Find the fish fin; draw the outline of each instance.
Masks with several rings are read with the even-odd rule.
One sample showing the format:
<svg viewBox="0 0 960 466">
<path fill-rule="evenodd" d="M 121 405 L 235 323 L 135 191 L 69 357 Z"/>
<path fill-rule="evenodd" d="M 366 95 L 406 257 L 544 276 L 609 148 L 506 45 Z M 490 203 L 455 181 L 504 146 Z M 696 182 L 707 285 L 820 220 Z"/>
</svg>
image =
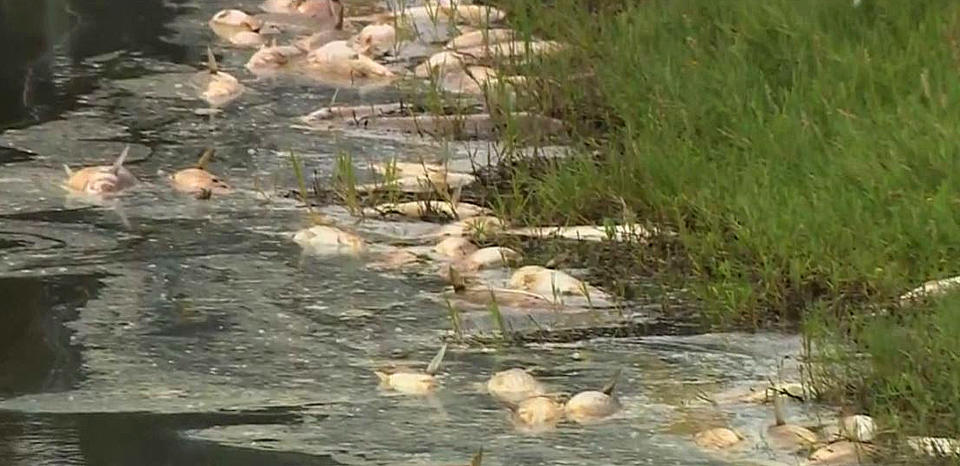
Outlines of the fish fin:
<svg viewBox="0 0 960 466">
<path fill-rule="evenodd" d="M 73 172 L 68 165 L 64 164 L 63 163 L 63 167 L 65 171 L 68 178 L 72 176 L 73 174 Z"/>
<path fill-rule="evenodd" d="M 344 20 L 344 11 L 345 9 L 343 4 L 338 0 L 330 1 L 331 9 L 334 7 L 332 6 L 335 2 L 339 7 L 339 11 L 337 15 L 338 21 L 335 26 L 335 30 L 343 30 Z"/>
<path fill-rule="evenodd" d="M 453 265 L 449 265 L 448 270 L 449 278 L 456 294 L 465 291 L 466 289 L 465 281 L 459 271 Z"/>
<path fill-rule="evenodd" d="M 212 159 L 215 152 L 215 148 L 207 148 L 201 155 L 197 162 L 196 167 L 202 170 L 207 170 L 207 167 Z"/>
<path fill-rule="evenodd" d="M 612 395 L 622 371 L 623 370 L 618 368 L 614 374 L 601 391 L 608 396 Z"/>
<path fill-rule="evenodd" d="M 500 403 L 505 407 L 512 413 L 510 414 L 516 414 L 519 408 L 519 403 L 511 401 L 504 400 L 500 400 Z"/>
<path fill-rule="evenodd" d="M 773 387 L 766 389 L 773 392 L 773 405 L 775 421 L 775 426 L 781 426 L 786 424 L 785 416 L 782 398 L 781 394 Z"/>
<path fill-rule="evenodd" d="M 481 466 L 482 464 L 483 453 L 483 449 L 482 446 L 472 458 L 470 464 L 470 466 Z"/>
<path fill-rule="evenodd" d="M 444 343 L 438 352 L 431 361 L 428 366 L 425 372 L 430 375 L 435 375 L 438 371 L 441 365 L 447 349 L 447 345 L 448 344 Z"/>
<path fill-rule="evenodd" d="M 207 50 L 207 63 L 208 69 L 211 74 L 216 74 L 219 70 L 215 55 L 213 54 L 212 50 L 208 45 Z"/>
<path fill-rule="evenodd" d="M 377 369 L 379 370 L 374 370 L 374 372 L 377 376 L 380 382 L 385 384 L 389 382 L 390 376 L 390 374 L 382 370 Z"/>
<path fill-rule="evenodd" d="M 122 167 L 129 153 L 130 146 L 127 145 L 116 159 L 111 168 L 111 172 L 115 174 L 119 173 L 119 171 Z"/>
</svg>

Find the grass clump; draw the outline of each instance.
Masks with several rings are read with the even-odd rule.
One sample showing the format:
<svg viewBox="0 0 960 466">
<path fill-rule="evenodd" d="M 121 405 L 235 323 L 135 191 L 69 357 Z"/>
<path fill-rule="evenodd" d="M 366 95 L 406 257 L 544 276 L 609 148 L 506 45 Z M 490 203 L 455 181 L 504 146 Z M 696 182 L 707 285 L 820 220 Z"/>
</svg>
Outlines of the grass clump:
<svg viewBox="0 0 960 466">
<path fill-rule="evenodd" d="M 616 8 L 596 8 L 604 2 L 504 0 L 513 24 L 525 33 L 566 42 L 566 53 L 525 66 L 536 77 L 524 92 L 534 95 L 540 112 L 567 121 L 583 155 L 555 169 L 533 173 L 518 169 L 517 179 L 524 187 L 523 202 L 502 202 L 507 215 L 519 221 L 584 222 L 618 217 L 621 199 L 638 216 L 674 230 L 713 319 L 751 325 L 807 318 L 809 335 L 829 336 L 817 348 L 844 348 L 838 354 L 862 353 L 840 384 L 864 406 L 906 432 L 939 430 L 938 435 L 958 435 L 958 377 L 954 362 L 960 357 L 960 327 L 950 320 L 960 311 L 960 300 L 950 299 L 931 307 L 911 310 L 911 318 L 867 320 L 862 309 L 896 306 L 895 297 L 925 280 L 960 274 L 960 137 L 960 3 L 950 0 L 907 2 L 892 0 L 832 1 L 808 0 L 721 1 L 657 0 L 617 2 Z"/>
</svg>

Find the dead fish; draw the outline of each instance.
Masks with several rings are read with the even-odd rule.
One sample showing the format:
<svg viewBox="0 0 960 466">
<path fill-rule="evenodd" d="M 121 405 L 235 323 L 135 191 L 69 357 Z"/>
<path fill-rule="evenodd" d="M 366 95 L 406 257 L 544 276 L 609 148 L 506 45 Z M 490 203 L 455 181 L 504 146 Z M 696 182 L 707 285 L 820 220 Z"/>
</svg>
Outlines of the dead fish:
<svg viewBox="0 0 960 466">
<path fill-rule="evenodd" d="M 452 172 L 445 169 L 433 170 L 436 165 L 428 165 L 420 168 L 418 173 L 411 170 L 408 175 L 405 170 L 415 164 L 401 163 L 396 163 L 399 177 L 388 180 L 384 182 L 361 185 L 357 186 L 358 191 L 372 191 L 382 189 L 392 189 L 410 193 L 445 192 L 454 191 L 474 183 L 477 179 L 473 174 Z M 386 169 L 379 171 L 375 163 L 374 170 L 386 174 Z"/>
<path fill-rule="evenodd" d="M 839 441 L 819 448 L 810 454 L 809 459 L 811 465 L 856 465 L 866 463 L 870 455 L 876 452 L 876 448 L 866 444 L 848 441 Z"/>
<path fill-rule="evenodd" d="M 249 15 L 239 10 L 230 9 L 221 11 L 214 15 L 208 23 L 210 27 L 217 36 L 228 41 L 232 44 L 242 47 L 257 47 L 267 43 L 270 35 L 282 33 L 281 29 L 274 24 L 266 23 L 260 19 Z"/>
<path fill-rule="evenodd" d="M 440 87 L 444 90 L 448 92 L 479 95 L 485 93 L 488 89 L 492 88 L 492 84 L 497 77 L 497 72 L 492 68 L 481 66 L 466 66 L 461 69 L 450 71 L 444 74 L 439 82 Z"/>
<path fill-rule="evenodd" d="M 312 63 L 320 63 L 356 59 L 359 55 L 357 51 L 353 49 L 347 41 L 343 40 L 338 40 L 329 42 L 318 48 L 311 50 L 307 56 L 307 60 Z"/>
<path fill-rule="evenodd" d="M 808 447 L 816 443 L 818 439 L 816 434 L 807 428 L 797 425 L 787 423 L 785 419 L 782 397 L 780 393 L 774 393 L 773 398 L 775 424 L 768 428 L 766 434 L 766 439 L 769 445 L 776 449 L 791 452 L 795 452 Z"/>
<path fill-rule="evenodd" d="M 504 12 L 496 8 L 482 5 L 466 5 L 446 0 L 442 0 L 438 2 L 426 1 L 425 5 L 405 8 L 399 11 L 375 16 L 371 19 L 382 21 L 395 20 L 406 23 L 428 22 L 432 23 L 442 21 L 486 27 L 490 24 L 502 21 L 507 16 Z"/>
<path fill-rule="evenodd" d="M 916 303 L 925 298 L 934 298 L 943 296 L 960 288 L 960 276 L 936 280 L 932 280 L 925 282 L 920 286 L 911 290 L 899 297 L 900 304 L 904 306 Z"/>
<path fill-rule="evenodd" d="M 293 240 L 304 248 L 313 252 L 331 252 L 335 253 L 344 252 L 357 253 L 366 249 L 366 245 L 364 240 L 358 236 L 335 227 L 324 225 L 315 225 L 315 226 L 301 230 L 294 235 Z"/>
<path fill-rule="evenodd" d="M 327 30 L 316 32 L 306 36 L 301 36 L 294 41 L 293 45 L 306 52 L 314 50 L 334 41 L 350 39 L 351 35 L 349 32 L 339 29 Z"/>
<path fill-rule="evenodd" d="M 953 457 L 960 456 L 960 440 L 952 438 L 940 437 L 924 437 L 913 436 L 907 437 L 906 444 L 917 453 L 935 457 Z"/>
<path fill-rule="evenodd" d="M 234 9 L 228 9 L 217 12 L 208 22 L 208 24 L 215 34 L 224 39 L 228 39 L 233 35 L 240 32 L 255 32 L 260 30 L 264 25 L 263 21 L 240 10 Z"/>
<path fill-rule="evenodd" d="M 395 76 L 388 68 L 357 52 L 345 41 L 334 41 L 312 51 L 308 54 L 305 71 L 309 76 L 322 81 L 335 81 L 345 79 L 352 80 L 356 78 L 391 78 Z"/>
<path fill-rule="evenodd" d="M 493 397 L 501 401 L 509 403 L 517 403 L 529 398 L 545 394 L 544 388 L 541 383 L 525 370 L 518 368 L 513 368 L 493 374 L 487 384 L 487 390 Z"/>
<path fill-rule="evenodd" d="M 519 268 L 512 274 L 507 286 L 509 288 L 534 292 L 545 296 L 576 295 L 589 297 L 593 296 L 602 297 L 604 293 L 569 275 L 564 272 L 534 265 Z"/>
<path fill-rule="evenodd" d="M 134 175 L 123 166 L 129 152 L 129 146 L 126 146 L 112 165 L 87 167 L 81 169 L 74 172 L 68 166 L 64 165 L 68 178 L 63 187 L 75 192 L 101 196 L 117 194 L 123 190 L 136 185 L 138 181 Z"/>
<path fill-rule="evenodd" d="M 388 54 L 395 50 L 397 43 L 396 31 L 395 27 L 389 24 L 375 24 L 366 26 L 360 32 L 354 44 L 355 49 L 360 53 L 372 57 L 377 57 Z"/>
<path fill-rule="evenodd" d="M 229 185 L 206 169 L 215 151 L 211 148 L 205 150 L 195 166 L 180 170 L 170 176 L 170 180 L 173 187 L 178 191 L 199 196 L 212 194 L 221 195 L 230 193 L 232 189 Z"/>
<path fill-rule="evenodd" d="M 418 6 L 403 6 L 397 10 L 391 12 L 379 13 L 363 17 L 354 17 L 350 20 L 361 22 L 386 23 L 397 23 L 405 25 L 428 22 L 431 23 L 441 20 L 448 20 L 447 16 L 435 5 L 428 3 L 426 5 Z"/>
<path fill-rule="evenodd" d="M 468 287 L 459 291 L 455 289 L 453 294 L 446 296 L 454 301 L 479 307 L 487 307 L 493 304 L 504 307 L 522 309 L 555 310 L 558 304 L 543 296 L 523 291 L 488 287 Z"/>
<path fill-rule="evenodd" d="M 292 67 L 306 57 L 306 52 L 298 47 L 287 45 L 279 46 L 274 44 L 269 46 L 264 46 L 255 52 L 244 66 L 252 73 L 259 76 L 273 76 L 285 71 L 289 71 Z"/>
<path fill-rule="evenodd" d="M 370 165 L 371 169 L 379 174 L 385 174 L 389 173 L 401 177 L 416 177 L 425 176 L 435 173 L 443 173 L 447 171 L 444 166 L 436 164 L 424 163 L 400 162 L 394 160 L 384 163 L 374 163 Z"/>
<path fill-rule="evenodd" d="M 266 0 L 259 5 L 259 7 L 263 12 L 271 13 L 292 14 L 297 12 L 297 7 L 303 0 Z"/>
<path fill-rule="evenodd" d="M 582 424 L 597 422 L 611 416 L 621 409 L 621 405 L 614 392 L 621 371 L 618 369 L 608 383 L 599 391 L 584 391 L 573 396 L 565 405 L 565 411 L 567 418 Z"/>
<path fill-rule="evenodd" d="M 467 65 L 474 63 L 469 57 L 458 52 L 448 50 L 435 53 L 426 60 L 414 68 L 414 76 L 418 78 L 428 78 L 432 76 L 441 76 L 452 70 L 461 69 Z"/>
<path fill-rule="evenodd" d="M 462 276 L 454 267 L 450 266 L 447 270 L 447 277 L 452 285 L 453 293 L 447 293 L 447 299 L 476 306 L 487 307 L 494 304 L 505 307 L 531 309 L 556 309 L 556 303 L 542 296 L 524 291 L 478 286 L 480 287 L 468 287 Z"/>
<path fill-rule="evenodd" d="M 296 8 L 299 14 L 312 18 L 325 27 L 331 27 L 335 29 L 342 29 L 344 18 L 344 6 L 340 0 L 302 0 Z"/>
<path fill-rule="evenodd" d="M 404 177 L 391 180 L 384 182 L 357 185 L 358 192 L 368 192 L 389 189 L 407 193 L 423 193 L 446 192 L 472 184 L 476 181 L 476 177 L 472 175 L 460 173 L 431 173 L 426 176 L 408 177 Z"/>
<path fill-rule="evenodd" d="M 407 369 L 393 370 L 381 368 L 374 371 L 383 387 L 402 393 L 416 395 L 423 395 L 431 393 L 437 388 L 438 383 L 435 377 L 439 369 L 447 349 L 447 345 L 443 344 L 424 372 L 419 372 Z"/>
<path fill-rule="evenodd" d="M 469 217 L 485 214 L 489 214 L 490 210 L 483 207 L 468 203 L 457 202 L 453 203 L 446 201 L 411 201 L 400 203 L 390 203 L 380 204 L 364 210 L 370 215 L 380 215 L 397 214 L 412 218 L 420 218 L 431 215 L 439 215 L 452 218 Z"/>
<path fill-rule="evenodd" d="M 448 1 L 439 3 L 440 11 L 457 23 L 463 23 L 475 26 L 486 26 L 490 24 L 503 21 L 506 17 L 506 13 L 496 8 L 483 5 L 466 5 Z"/>
<path fill-rule="evenodd" d="M 539 395 L 525 399 L 514 406 L 509 405 L 511 409 L 511 419 L 517 428 L 524 431 L 535 432 L 553 429 L 564 417 L 564 404 L 559 397 L 552 395 Z"/>
<path fill-rule="evenodd" d="M 409 265 L 421 263 L 422 259 L 419 256 L 405 249 L 391 249 L 382 255 L 378 261 L 369 264 L 369 268 L 381 271 L 402 269 Z"/>
<path fill-rule="evenodd" d="M 194 75 L 192 83 L 197 92 L 199 97 L 212 107 L 217 108 L 227 105 L 244 93 L 245 89 L 243 85 L 233 76 L 220 70 L 212 51 L 208 46 L 207 53 L 207 64 L 208 70 L 200 72 Z"/>
<path fill-rule="evenodd" d="M 447 49 L 458 49 L 476 47 L 514 40 L 517 36 L 517 32 L 510 29 L 482 29 L 479 30 L 467 32 L 450 40 L 446 45 Z"/>
<path fill-rule="evenodd" d="M 480 248 L 468 239 L 463 237 L 450 237 L 442 240 L 434 247 L 434 251 L 445 257 L 453 259 L 461 259 L 478 250 Z"/>
<path fill-rule="evenodd" d="M 522 255 L 518 252 L 512 249 L 505 247 L 488 247 L 476 250 L 461 261 L 457 262 L 454 266 L 459 272 L 471 272 L 483 269 L 491 268 L 502 267 L 517 263 L 522 259 Z"/>
<path fill-rule="evenodd" d="M 439 229 L 438 235 L 443 236 L 482 236 L 496 233 L 503 230 L 506 225 L 503 221 L 498 218 L 490 216 L 478 216 L 465 219 L 445 225 Z"/>
<path fill-rule="evenodd" d="M 519 41 L 515 40 L 481 45 L 472 47 L 457 49 L 457 52 L 460 56 L 469 57 L 473 60 L 501 60 L 517 58 L 522 59 L 552 55 L 565 49 L 564 45 L 558 42 L 552 41 Z"/>
<path fill-rule="evenodd" d="M 701 431 L 694 435 L 694 443 L 698 446 L 705 449 L 720 450 L 724 450 L 741 444 L 743 438 L 740 434 L 733 430 L 725 427 L 718 427 Z"/>
<path fill-rule="evenodd" d="M 563 227 L 550 226 L 546 227 L 531 227 L 508 230 L 506 234 L 528 237 L 546 238 L 553 237 L 586 241 L 602 241 L 606 240 L 623 241 L 636 237 L 645 238 L 657 232 L 648 229 L 638 224 L 633 225 L 618 225 L 610 227 L 586 225 Z"/>
<path fill-rule="evenodd" d="M 872 417 L 865 415 L 858 414 L 843 417 L 840 421 L 840 434 L 848 440 L 856 442 L 872 442 L 876 435 L 877 429 L 875 421 Z"/>
</svg>

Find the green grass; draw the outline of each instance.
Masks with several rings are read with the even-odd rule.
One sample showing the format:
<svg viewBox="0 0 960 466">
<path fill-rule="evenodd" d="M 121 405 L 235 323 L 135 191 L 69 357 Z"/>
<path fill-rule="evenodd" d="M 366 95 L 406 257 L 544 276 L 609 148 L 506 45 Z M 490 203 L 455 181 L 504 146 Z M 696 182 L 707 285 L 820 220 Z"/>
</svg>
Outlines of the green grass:
<svg viewBox="0 0 960 466">
<path fill-rule="evenodd" d="M 675 230 L 710 319 L 753 326 L 801 319 L 821 358 L 831 357 L 833 381 L 858 409 L 867 409 L 903 433 L 960 434 L 957 360 L 960 356 L 960 301 L 954 300 L 907 312 L 912 317 L 895 320 L 866 319 L 864 309 L 893 305 L 896 296 L 926 280 L 960 274 L 960 3 L 953 0 L 864 0 L 858 8 L 846 0 L 651 0 L 618 2 L 503 0 L 513 25 L 522 32 L 570 44 L 567 53 L 519 69 L 540 78 L 517 99 L 573 125 L 574 141 L 585 155 L 554 170 L 516 170 L 514 191 L 503 193 L 497 208 L 518 223 L 599 221 L 622 216 L 621 197 L 638 218 Z"/>
</svg>

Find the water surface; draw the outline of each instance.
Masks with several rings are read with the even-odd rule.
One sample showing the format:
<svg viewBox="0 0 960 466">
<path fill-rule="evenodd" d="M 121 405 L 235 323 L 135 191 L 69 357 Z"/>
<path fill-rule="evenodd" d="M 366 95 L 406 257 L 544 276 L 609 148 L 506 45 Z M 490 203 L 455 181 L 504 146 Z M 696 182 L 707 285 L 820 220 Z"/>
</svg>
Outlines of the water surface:
<svg viewBox="0 0 960 466">
<path fill-rule="evenodd" d="M 241 67 L 251 52 L 217 47 L 226 68 L 251 89 L 238 103 L 212 119 L 194 113 L 201 105 L 183 84 L 198 68 L 206 46 L 213 40 L 204 23 L 218 9 L 237 5 L 226 1 L 50 1 L 0 3 L 5 43 L 0 82 L 0 176 L 0 342 L 0 463 L 13 465 L 68 464 L 115 465 L 225 464 L 244 465 L 413 464 L 465 464 L 476 449 L 485 448 L 487 464 L 721 464 L 726 460 L 697 451 L 689 438 L 702 418 L 737 426 L 755 436 L 770 419 L 765 407 L 747 406 L 721 412 L 689 407 L 697 391 L 765 380 L 777 370 L 780 356 L 797 351 L 796 337 L 768 334 L 645 335 L 628 338 L 601 338 L 574 343 L 492 347 L 454 346 L 443 369 L 441 390 L 433 398 L 412 398 L 381 392 L 370 369 L 385 363 L 429 361 L 450 326 L 445 308 L 437 298 L 443 282 L 432 274 L 379 273 L 368 268 L 364 257 L 305 257 L 287 234 L 308 224 L 302 208 L 278 193 L 294 185 L 287 153 L 297 151 L 312 172 L 330 173 L 337 153 L 350 152 L 358 162 L 440 156 L 448 151 L 434 142 L 304 130 L 296 118 L 330 102 L 379 103 L 396 97 L 395 90 L 339 90 L 315 85 L 257 80 Z M 567 425 L 543 435 L 518 434 L 506 420 L 506 412 L 481 389 L 492 371 L 527 366 L 554 389 L 570 391 L 600 387 L 616 367 L 624 370 L 620 391 L 626 410 L 608 423 L 586 427 Z M 146 183 L 115 204 L 93 205 L 64 196 L 62 164 L 76 167 L 110 161 L 127 143 L 132 146 L 130 168 Z M 191 163 L 210 144 L 218 149 L 214 168 L 241 190 L 235 196 L 199 201 L 170 192 L 164 176 Z M 372 236 L 434 227 L 370 222 L 358 227 Z M 631 309 L 656 309 L 654 296 L 647 302 L 631 303 Z M 326 211 L 344 219 L 342 208 Z M 772 458 L 760 448 L 753 455 Z"/>
</svg>

